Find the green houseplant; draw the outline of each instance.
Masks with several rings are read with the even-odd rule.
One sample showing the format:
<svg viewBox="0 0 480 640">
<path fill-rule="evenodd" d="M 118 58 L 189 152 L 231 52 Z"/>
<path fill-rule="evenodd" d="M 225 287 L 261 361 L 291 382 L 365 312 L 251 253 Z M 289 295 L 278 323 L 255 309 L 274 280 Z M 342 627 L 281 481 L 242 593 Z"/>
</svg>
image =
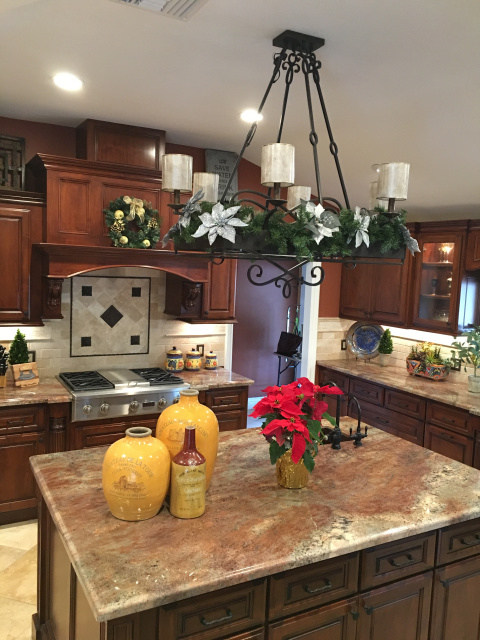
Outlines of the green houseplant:
<svg viewBox="0 0 480 640">
<path fill-rule="evenodd" d="M 424 342 L 413 346 L 406 360 L 408 374 L 425 377 L 434 380 L 444 380 L 448 375 L 450 371 L 451 365 L 450 359 L 442 357 L 440 347 L 435 346 L 428 342 Z"/>
<path fill-rule="evenodd" d="M 380 366 L 387 366 L 389 363 L 390 356 L 393 350 L 393 342 L 390 330 L 387 328 L 382 335 L 378 346 L 379 358 L 379 362 Z"/>
<path fill-rule="evenodd" d="M 13 365 L 27 363 L 29 358 L 28 352 L 28 348 L 26 340 L 25 335 L 21 333 L 19 329 L 18 329 L 12 341 L 10 346 L 9 359 L 10 364 Z"/>
<path fill-rule="evenodd" d="M 453 341 L 451 345 L 457 349 L 457 351 L 452 350 L 452 357 L 459 359 L 465 365 L 463 370 L 467 371 L 467 365 L 473 366 L 473 375 L 468 375 L 468 390 L 473 393 L 480 393 L 480 376 L 477 376 L 477 370 L 480 365 L 480 326 L 475 325 L 473 330 L 462 333 L 462 337 L 466 337 L 466 342 Z"/>
</svg>

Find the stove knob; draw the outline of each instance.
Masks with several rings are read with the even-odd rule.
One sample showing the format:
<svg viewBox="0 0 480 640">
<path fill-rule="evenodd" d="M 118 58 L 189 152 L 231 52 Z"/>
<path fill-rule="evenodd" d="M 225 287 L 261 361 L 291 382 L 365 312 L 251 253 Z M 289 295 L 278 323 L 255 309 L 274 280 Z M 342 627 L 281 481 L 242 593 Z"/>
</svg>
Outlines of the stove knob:
<svg viewBox="0 0 480 640">
<path fill-rule="evenodd" d="M 173 400 L 173 404 L 177 404 L 179 402 L 180 398 L 180 397 L 178 394 Z"/>
<path fill-rule="evenodd" d="M 110 406 L 108 405 L 110 404 L 104 403 L 100 406 L 100 412 L 103 414 L 107 414 L 109 410 Z"/>
<path fill-rule="evenodd" d="M 88 404 L 84 406 L 82 410 L 85 415 L 89 415 L 92 411 L 92 409 L 91 405 L 88 405 Z"/>
<path fill-rule="evenodd" d="M 139 405 L 138 401 L 135 400 L 130 403 L 130 409 L 132 412 L 136 412 L 139 408 L 140 405 Z"/>
<path fill-rule="evenodd" d="M 166 406 L 167 402 L 165 398 L 160 398 L 158 402 L 158 407 L 160 408 L 164 408 Z"/>
</svg>

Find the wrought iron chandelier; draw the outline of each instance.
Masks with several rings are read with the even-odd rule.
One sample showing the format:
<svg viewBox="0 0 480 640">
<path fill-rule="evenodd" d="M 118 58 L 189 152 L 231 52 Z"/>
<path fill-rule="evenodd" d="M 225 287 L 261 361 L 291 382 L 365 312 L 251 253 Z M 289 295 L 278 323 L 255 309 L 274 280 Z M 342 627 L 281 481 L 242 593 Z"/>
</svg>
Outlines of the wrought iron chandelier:
<svg viewBox="0 0 480 640">
<path fill-rule="evenodd" d="M 285 85 L 276 143 L 262 146 L 261 183 L 268 188 L 267 194 L 249 189 L 237 191 L 227 200 L 228 193 L 245 152 L 254 138 L 257 128 L 257 121 L 252 123 L 220 200 L 222 216 L 224 206 L 249 204 L 265 213 L 264 228 L 268 229 L 269 220 L 276 213 L 295 220 L 299 209 L 307 204 L 312 212 L 316 209 L 311 198 L 311 187 L 294 185 L 294 146 L 281 142 L 291 85 L 296 75 L 303 75 L 308 109 L 309 129 L 308 138 L 312 148 L 315 177 L 316 196 L 321 212 L 314 223 L 321 229 L 320 214 L 325 236 L 337 230 L 338 214 L 342 209 L 350 210 L 350 204 L 340 164 L 338 147 L 334 139 L 320 83 L 321 63 L 314 53 L 325 44 L 324 39 L 286 30 L 273 40 L 273 46 L 281 49 L 273 55 L 274 68 L 257 112 L 261 114 L 273 85 L 279 81 L 283 71 Z M 303 259 L 294 255 L 277 255 L 257 249 L 240 249 L 227 242 L 210 248 L 211 259 L 220 263 L 226 258 L 240 258 L 254 260 L 247 273 L 248 279 L 253 285 L 262 286 L 272 283 L 281 288 L 284 296 L 289 297 L 293 280 L 300 285 L 317 286 L 323 282 L 325 272 L 321 265 L 312 265 L 308 276 L 299 275 L 301 267 L 312 261 L 311 257 Z M 169 205 L 181 218 L 169 232 L 188 223 L 193 212 L 198 210 L 198 200 L 216 202 L 218 198 L 218 174 L 196 173 L 193 178 L 194 197 L 185 205 L 180 203 L 180 194 L 192 192 L 192 157 L 179 154 L 168 154 L 163 157 L 163 189 L 174 193 L 174 202 Z M 379 179 L 371 190 L 370 209 L 378 205 L 376 199 L 388 201 L 388 216 L 395 217 L 395 200 L 406 199 L 409 168 L 408 163 L 388 163 L 379 166 Z M 318 158 L 318 136 L 315 126 L 313 99 L 315 92 L 319 101 L 329 140 L 329 149 L 333 157 L 343 197 L 344 205 L 336 198 L 323 195 Z M 325 257 L 320 254 L 314 259 L 323 262 L 345 262 L 354 267 L 357 262 L 366 263 L 372 262 L 372 257 L 365 251 L 351 257 Z M 402 264 L 406 245 L 413 252 L 415 242 L 403 226 L 405 245 L 395 254 L 389 255 L 388 264 Z M 276 267 L 280 274 L 263 281 L 263 268 L 258 260 L 264 260 Z M 291 268 L 279 263 L 287 258 L 295 261 Z M 281 198 L 281 189 L 288 186 L 287 199 Z M 375 214 L 363 208 L 363 214 Z M 233 219 L 230 224 L 242 225 Z"/>
</svg>

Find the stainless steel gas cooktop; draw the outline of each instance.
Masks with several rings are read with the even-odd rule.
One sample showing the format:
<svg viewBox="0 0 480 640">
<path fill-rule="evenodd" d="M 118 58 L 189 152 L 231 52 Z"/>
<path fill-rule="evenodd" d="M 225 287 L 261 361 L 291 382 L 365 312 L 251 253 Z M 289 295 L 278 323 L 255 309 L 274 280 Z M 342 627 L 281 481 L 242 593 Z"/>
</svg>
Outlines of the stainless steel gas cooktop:
<svg viewBox="0 0 480 640">
<path fill-rule="evenodd" d="M 97 371 L 71 372 L 60 373 L 58 378 L 68 389 L 73 396 L 72 411 L 72 421 L 90 420 L 131 415 L 153 414 L 158 413 L 178 400 L 180 389 L 186 388 L 190 386 L 179 377 L 159 368 L 137 368 L 133 369 L 104 369 Z"/>
</svg>

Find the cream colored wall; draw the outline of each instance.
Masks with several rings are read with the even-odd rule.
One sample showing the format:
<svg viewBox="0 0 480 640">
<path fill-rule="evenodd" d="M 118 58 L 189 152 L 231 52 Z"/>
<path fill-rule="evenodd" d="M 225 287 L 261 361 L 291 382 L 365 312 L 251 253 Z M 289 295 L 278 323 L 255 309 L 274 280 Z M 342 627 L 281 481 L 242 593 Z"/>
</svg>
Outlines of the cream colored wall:
<svg viewBox="0 0 480 640">
<path fill-rule="evenodd" d="M 19 327 L 26 337 L 29 349 L 36 351 L 36 360 L 41 378 L 53 377 L 63 371 L 94 370 L 107 367 L 117 367 L 164 366 L 166 352 L 174 345 L 184 353 L 196 344 L 204 344 L 205 351 L 213 350 L 217 353 L 220 366 L 223 366 L 225 358 L 226 325 L 216 324 L 208 324 L 194 325 L 177 320 L 163 313 L 165 297 L 165 272 L 149 269 L 127 267 L 98 270 L 87 275 L 110 276 L 151 277 L 150 339 L 149 354 L 84 357 L 70 357 L 70 290 L 71 281 L 65 278 L 62 293 L 62 309 L 63 319 L 46 321 L 44 327 Z M 0 327 L 0 343 L 8 348 L 18 327 Z"/>
</svg>

